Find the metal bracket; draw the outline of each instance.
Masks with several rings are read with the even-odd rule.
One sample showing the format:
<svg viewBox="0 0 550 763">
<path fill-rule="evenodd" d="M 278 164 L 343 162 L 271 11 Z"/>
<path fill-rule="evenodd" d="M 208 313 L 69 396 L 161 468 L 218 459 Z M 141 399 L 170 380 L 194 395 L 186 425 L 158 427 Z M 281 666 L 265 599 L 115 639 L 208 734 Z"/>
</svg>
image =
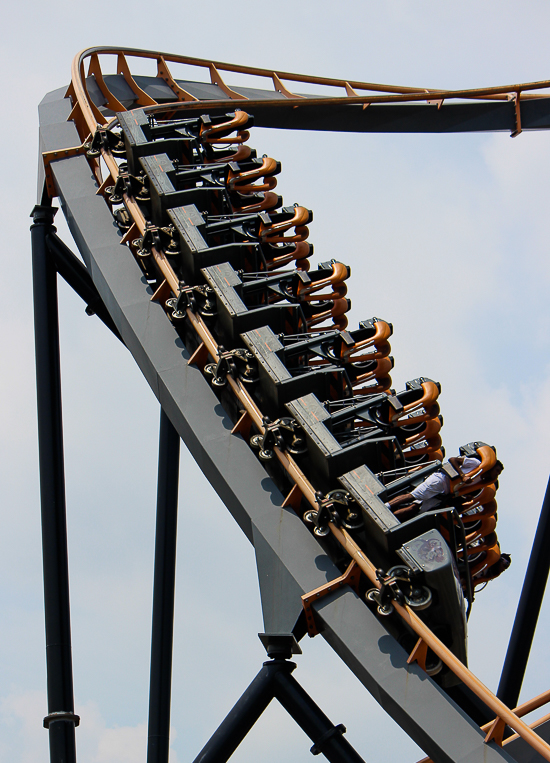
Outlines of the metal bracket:
<svg viewBox="0 0 550 763">
<path fill-rule="evenodd" d="M 194 289 L 183 284 L 180 284 L 178 297 L 169 299 L 165 303 L 166 306 L 173 311 L 171 317 L 172 321 L 177 321 L 185 319 L 187 316 L 187 310 L 189 309 L 194 313 L 196 309 L 196 301 L 194 291 Z"/>
<path fill-rule="evenodd" d="M 44 728 L 49 729 L 50 723 L 58 721 L 70 721 L 74 723 L 75 727 L 79 726 L 80 722 L 80 716 L 76 715 L 72 712 L 64 711 L 60 711 L 51 713 L 44 717 L 43 722 Z"/>
<path fill-rule="evenodd" d="M 142 237 L 134 239 L 133 243 L 136 248 L 136 254 L 143 258 L 152 255 L 152 247 L 158 251 L 162 250 L 162 246 L 159 229 L 155 226 L 151 224 L 147 224 Z M 130 176 L 127 175 L 119 175 L 117 185 L 121 179 L 124 185 Z M 111 201 L 116 192 L 116 186 L 111 189 L 107 188 L 105 192 L 111 194 Z M 121 192 L 126 194 L 126 189 L 124 186 Z"/>
<path fill-rule="evenodd" d="M 417 612 L 428 608 L 432 602 L 432 591 L 426 586 L 417 583 L 417 573 L 405 565 L 398 565 L 389 569 L 387 573 L 380 569 L 376 571 L 377 579 L 380 584 L 380 589 L 374 588 L 366 592 L 366 599 L 377 604 L 378 613 L 385 616 L 390 615 L 394 610 L 392 602 L 394 601 L 402 606 L 406 605 Z M 416 649 L 421 649 L 418 643 L 411 655 L 411 659 Z"/>
<path fill-rule="evenodd" d="M 514 101 L 515 109 L 515 129 L 511 133 L 511 138 L 517 137 L 522 131 L 521 117 L 520 102 L 520 91 L 518 91 L 509 95 L 509 99 Z"/>
<path fill-rule="evenodd" d="M 352 561 L 343 575 L 316 589 L 306 594 L 301 597 L 306 619 L 306 623 L 309 637 L 313 637 L 319 633 L 316 624 L 312 604 L 328 594 L 348 584 L 357 594 L 360 579 L 361 571 L 356 562 Z"/>
<path fill-rule="evenodd" d="M 317 512 L 309 511 L 304 515 L 305 522 L 314 522 L 315 526 L 314 533 L 319 537 L 323 537 L 329 534 L 328 522 L 332 522 L 338 527 L 343 526 L 346 530 L 350 531 L 362 529 L 364 525 L 360 509 L 354 500 L 351 494 L 340 489 L 329 492 L 326 496 L 321 493 L 316 493 L 316 500 L 319 508 Z M 345 514 L 343 517 L 337 507 L 345 507 Z"/>
<path fill-rule="evenodd" d="M 105 196 L 108 202 L 114 205 L 123 203 L 124 199 L 124 195 L 135 198 L 135 200 L 145 202 L 150 200 L 149 189 L 147 183 L 147 179 L 145 175 L 134 176 L 130 174 L 126 171 L 121 169 L 114 185 L 104 187 Z M 157 230 L 151 227 L 146 230 Z M 160 238 L 158 245 L 160 247 Z"/>
<path fill-rule="evenodd" d="M 499 746 L 502 747 L 503 741 L 503 736 L 506 728 L 506 724 L 504 720 L 497 716 L 490 727 L 486 736 L 484 740 L 485 743 L 494 742 Z"/>
<path fill-rule="evenodd" d="M 88 158 L 98 158 L 101 154 L 102 149 L 111 153 L 113 156 L 122 157 L 126 157 L 126 151 L 124 141 L 120 135 L 104 128 L 99 127 L 94 134 L 91 140 L 87 140 L 84 145 Z"/>
<path fill-rule="evenodd" d="M 336 734 L 342 734 L 346 733 L 346 728 L 343 724 L 339 724 L 336 726 L 334 726 L 322 735 L 320 739 L 310 748 L 310 752 L 314 755 L 318 755 L 322 753 L 324 744 L 331 738 Z"/>
<path fill-rule="evenodd" d="M 252 425 L 252 419 L 248 411 L 244 411 L 236 423 L 231 430 L 231 434 L 241 434 L 246 441 L 249 438 L 251 425 Z"/>
<path fill-rule="evenodd" d="M 195 365 L 203 371 L 209 356 L 208 350 L 204 342 L 201 342 L 192 354 L 188 361 L 188 365 Z"/>
<path fill-rule="evenodd" d="M 405 605 L 405 597 L 403 592 L 399 586 L 397 577 L 390 569 L 387 574 L 381 569 L 377 569 L 376 574 L 377 579 L 380 584 L 380 589 L 375 588 L 368 591 L 366 595 L 367 600 L 371 601 L 377 604 L 377 610 L 380 615 L 387 616 L 393 613 L 394 609 L 392 602 L 394 601 L 401 605 Z"/>
<path fill-rule="evenodd" d="M 159 302 L 162 306 L 162 304 L 166 304 L 167 298 L 169 298 L 171 291 L 170 286 L 165 278 L 160 284 L 151 297 L 151 302 Z"/>
<path fill-rule="evenodd" d="M 431 664 L 427 663 L 428 650 L 429 648 L 426 642 L 420 637 L 407 660 L 407 664 L 411 664 L 417 662 L 422 669 L 430 676 L 437 675 L 443 667 L 442 661 L 438 658 Z"/>
<path fill-rule="evenodd" d="M 45 172 L 45 185 L 49 198 L 54 198 L 58 195 L 52 173 L 51 166 L 51 162 L 86 154 L 89 145 L 85 143 L 78 146 L 44 152 L 42 156 Z"/>
<path fill-rule="evenodd" d="M 302 428 L 292 417 L 281 417 L 273 421 L 266 417 L 263 418 L 264 434 L 255 435 L 250 439 L 250 443 L 253 448 L 259 449 L 259 456 L 261 460 L 265 461 L 273 459 L 275 447 L 287 452 L 293 456 L 298 456 L 307 452 L 307 446 Z"/>
<path fill-rule="evenodd" d="M 254 384 L 257 380 L 257 373 L 256 369 L 252 363 L 254 356 L 251 352 L 242 348 L 237 348 L 232 350 L 219 352 L 218 357 L 218 362 L 209 364 L 205 366 L 204 370 L 206 374 L 212 377 L 211 382 L 214 387 L 221 387 L 225 386 L 228 376 L 234 378 L 238 378 L 245 384 Z M 221 345 L 217 349 L 222 350 Z"/>
<path fill-rule="evenodd" d="M 411 664 L 417 662 L 423 670 L 426 670 L 426 661 L 428 646 L 425 641 L 421 638 L 419 638 L 412 651 L 407 659 L 407 664 Z"/>
<path fill-rule="evenodd" d="M 282 506 L 285 507 L 289 506 L 297 512 L 299 510 L 302 500 L 303 494 L 300 488 L 297 484 L 294 484 L 290 491 L 285 498 L 283 502 Z"/>
</svg>

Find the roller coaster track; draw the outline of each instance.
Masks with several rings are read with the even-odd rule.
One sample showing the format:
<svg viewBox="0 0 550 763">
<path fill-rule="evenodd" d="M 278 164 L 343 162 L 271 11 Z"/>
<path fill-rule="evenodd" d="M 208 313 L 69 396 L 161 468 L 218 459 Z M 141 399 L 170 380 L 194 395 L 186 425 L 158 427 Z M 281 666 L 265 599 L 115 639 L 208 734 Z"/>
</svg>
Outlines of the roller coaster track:
<svg viewBox="0 0 550 763">
<path fill-rule="evenodd" d="M 97 294 L 95 312 L 117 333 L 132 354 L 172 424 L 256 550 L 266 634 L 321 634 L 397 723 L 436 761 L 513 760 L 502 743 L 507 725 L 543 759 L 550 760 L 550 746 L 520 717 L 550 699 L 546 694 L 512 712 L 466 668 L 464 590 L 471 606 L 478 567 L 468 569 L 468 522 L 448 509 L 401 524 L 384 505 L 396 468 L 408 477 L 431 474 L 443 458 L 435 382 L 417 379 L 400 394 L 390 389 L 389 324 L 376 318 L 362 323 L 358 331 L 347 331 L 346 266 L 332 261 L 311 272 L 307 225 L 312 213 L 300 206 L 285 207 L 273 191 L 280 165 L 267 157 L 258 160 L 247 145 L 249 126 L 365 132 L 507 130 L 513 137 L 525 130 L 550 128 L 550 81 L 463 91 L 431 90 L 313 77 L 153 52 L 94 47 L 75 56 L 70 87 L 47 95 L 40 106 L 40 206 L 35 209 L 35 225 L 51 225 L 50 199 L 58 197 L 86 268 L 87 297 Z M 463 692 L 473 693 L 495 718 L 483 731 L 470 719 Z M 273 90 L 226 84 L 220 72 L 265 78 Z M 208 72 L 210 82 L 176 79 L 170 70 L 180 63 Z M 474 442 L 465 453 L 480 456 L 482 477 L 496 463 L 493 450 Z M 488 479 L 484 499 L 467 505 L 483 509 L 491 534 L 495 484 Z M 157 67 L 156 76 L 132 75 L 127 59 L 150 59 Z M 70 255 L 49 227 L 46 237 L 49 249 L 69 263 Z M 339 95 L 316 96 L 289 91 L 293 87 L 321 86 Z M 450 474 L 457 496 L 473 496 L 472 486 Z M 444 667 L 435 679 L 426 676 L 434 656 Z M 308 358 L 299 373 L 289 373 L 292 357 Z M 115 73 L 104 74 L 99 60 L 116 59 Z M 425 591 L 441 599 L 423 612 Z M 435 635 L 443 622 L 452 629 L 452 637 Z M 436 549 L 431 560 L 421 553 L 427 542 Z M 364 605 L 365 592 L 375 606 Z"/>
</svg>

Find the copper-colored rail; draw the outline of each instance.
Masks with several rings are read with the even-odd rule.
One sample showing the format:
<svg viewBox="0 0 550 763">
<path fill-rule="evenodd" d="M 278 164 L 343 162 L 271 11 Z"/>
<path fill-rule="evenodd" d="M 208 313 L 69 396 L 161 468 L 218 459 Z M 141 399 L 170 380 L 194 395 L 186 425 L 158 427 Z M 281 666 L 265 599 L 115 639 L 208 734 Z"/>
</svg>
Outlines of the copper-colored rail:
<svg viewBox="0 0 550 763">
<path fill-rule="evenodd" d="M 535 729 L 539 726 L 549 721 L 550 721 L 550 713 L 529 724 L 529 728 Z M 516 733 L 512 735 L 503 741 L 503 746 L 504 746 L 515 740 L 519 738 L 520 735 Z"/>
<path fill-rule="evenodd" d="M 550 690 L 545 692 L 515 708 L 512 712 L 519 718 L 524 716 L 550 702 Z M 529 724 L 529 728 L 534 729 L 540 725 L 550 720 L 550 713 Z M 502 742 L 503 746 L 517 739 L 520 735 L 515 733 Z M 492 721 L 481 726 L 481 731 L 489 731 L 496 721 Z M 433 763 L 430 757 L 425 757 L 417 763 Z"/>
<path fill-rule="evenodd" d="M 548 690 L 517 707 L 514 711 L 519 717 L 522 717 L 550 702 L 550 690 Z"/>
<path fill-rule="evenodd" d="M 167 62 L 184 64 L 208 69 L 212 82 L 216 83 L 227 93 L 235 93 L 221 81 L 219 70 L 267 78 L 271 81 L 276 92 L 283 92 L 285 99 L 276 98 L 257 101 L 240 96 L 237 100 L 244 100 L 251 104 L 278 108 L 293 103 L 296 107 L 322 105 L 342 105 L 382 103 L 432 102 L 440 104 L 448 99 L 466 99 L 515 100 L 518 112 L 520 96 L 525 99 L 549 97 L 545 94 L 534 94 L 530 91 L 550 88 L 550 80 L 475 89 L 451 90 L 396 86 L 299 74 L 237 65 L 185 56 L 129 48 L 95 47 L 81 51 L 72 62 L 71 92 L 82 110 L 82 114 L 90 132 L 94 132 L 98 124 L 103 124 L 105 120 L 88 95 L 85 82 L 84 61 L 89 57 L 92 64 L 90 74 L 100 71 L 98 55 L 117 55 L 117 71 L 121 72 L 136 94 L 136 100 L 149 99 L 131 78 L 125 56 L 156 60 L 163 77 L 175 91 L 175 103 L 170 105 L 175 109 L 196 110 L 204 109 L 204 102 L 195 100 L 187 93 L 178 100 L 177 89 L 183 93 L 168 70 Z M 340 88 L 345 90 L 346 96 L 309 98 L 297 97 L 276 85 L 282 80 Z M 237 94 L 232 98 L 208 101 L 209 108 L 233 108 Z M 350 95 L 355 89 L 364 90 L 384 95 Z M 146 109 L 154 111 L 165 106 L 144 105 Z"/>
<path fill-rule="evenodd" d="M 72 63 L 72 80 L 69 92 L 75 100 L 70 118 L 74 119 L 81 134 L 85 128 L 93 135 L 98 127 L 106 124 L 106 120 L 89 98 L 84 78 L 84 60 L 91 57 L 93 61 L 92 73 L 99 71 L 98 54 L 113 54 L 118 56 L 118 68 L 141 101 L 149 98 L 134 84 L 125 59 L 126 54 L 143 58 L 156 59 L 168 78 L 166 61 L 209 68 L 213 82 L 216 77 L 219 83 L 219 70 L 269 77 L 277 88 L 277 80 L 283 80 L 343 87 L 348 94 L 355 88 L 391 94 L 382 96 L 361 96 L 349 95 L 345 97 L 308 99 L 307 104 L 361 104 L 389 102 L 423 101 L 454 98 L 500 98 L 514 92 L 517 100 L 523 91 L 550 87 L 550 81 L 492 88 L 456 91 L 426 90 L 307 76 L 214 62 L 195 58 L 121 48 L 90 48 L 77 55 Z M 496 715 L 496 720 L 509 726 L 546 760 L 550 762 L 550 746 L 518 717 L 537 707 L 540 697 L 518 708 L 516 713 L 509 709 L 477 678 L 466 668 L 409 607 L 394 602 L 395 611 L 419 637 Z M 329 527 L 334 537 L 354 560 L 374 586 L 380 587 L 374 566 L 345 530 L 340 529 L 330 522 Z M 301 493 L 314 510 L 318 508 L 315 490 L 291 456 L 275 446 L 274 451 L 277 458 Z M 228 384 L 258 431 L 264 432 L 262 414 L 239 379 L 228 378 Z M 208 353 L 214 360 L 219 357 L 217 342 L 199 316 L 188 310 L 187 316 Z M 160 272 L 174 295 L 179 294 L 179 281 L 165 255 L 153 248 L 152 254 Z M 138 204 L 129 195 L 124 195 L 124 202 L 140 234 L 144 234 L 146 223 Z M 119 173 L 117 163 L 109 151 L 102 148 L 100 152 L 114 183 Z M 205 103 L 188 100 L 171 104 L 169 108 L 204 109 Z M 286 105 L 294 99 L 287 90 L 285 100 L 261 101 L 262 105 Z M 208 101 L 208 107 L 234 107 L 235 100 Z M 147 109 L 166 108 L 147 105 Z M 304 99 L 295 98 L 302 105 Z"/>
<path fill-rule="evenodd" d="M 550 762 L 550 746 L 540 737 L 482 683 L 432 632 L 411 608 L 393 601 L 392 603 L 397 613 L 422 640 L 462 682 L 472 690 L 496 716 L 509 726 L 546 760 Z M 377 579 L 376 570 L 374 566 L 345 530 L 340 529 L 331 523 L 330 528 L 332 533 L 347 552 L 374 585 L 379 588 L 380 584 Z"/>
</svg>

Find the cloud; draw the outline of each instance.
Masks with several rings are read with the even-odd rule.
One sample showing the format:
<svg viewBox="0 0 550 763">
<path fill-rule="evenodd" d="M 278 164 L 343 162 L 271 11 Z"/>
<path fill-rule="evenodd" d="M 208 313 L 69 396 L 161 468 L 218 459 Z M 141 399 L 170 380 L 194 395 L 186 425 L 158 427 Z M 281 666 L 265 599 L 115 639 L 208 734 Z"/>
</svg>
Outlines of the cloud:
<svg viewBox="0 0 550 763">
<path fill-rule="evenodd" d="M 0 739 L 0 753 L 3 760 L 11 760 L 20 763 L 34 763 L 35 761 L 48 759 L 48 735 L 42 724 L 43 717 L 47 714 L 46 691 L 34 691 L 16 692 L 0 698 L 0 727 L 2 731 Z"/>
<path fill-rule="evenodd" d="M 20 763 L 36 763 L 36 761 L 48 759 L 48 732 L 43 727 L 42 720 L 47 711 L 46 692 L 36 691 L 14 692 L 0 699 L 0 726 L 2 733 L 0 744 L 0 753 L 3 760 L 11 760 Z M 96 702 L 91 701 L 83 704 L 76 703 L 75 711 L 81 718 L 81 724 L 76 729 L 77 758 L 92 763 L 132 763 L 146 758 L 147 738 L 147 726 L 145 722 L 132 726 L 113 726 L 108 724 L 102 715 Z M 178 763 L 177 753 L 171 748 L 170 757 L 171 763 Z M 170 729 L 171 739 L 177 738 L 176 729 Z"/>
<path fill-rule="evenodd" d="M 138 760 L 145 760 L 147 745 L 147 728 L 146 723 L 141 723 L 135 726 L 121 726 L 109 727 L 99 710 L 97 703 L 89 702 L 76 710 L 83 720 L 77 731 L 77 754 L 79 759 L 87 760 L 91 763 L 133 763 Z"/>
</svg>

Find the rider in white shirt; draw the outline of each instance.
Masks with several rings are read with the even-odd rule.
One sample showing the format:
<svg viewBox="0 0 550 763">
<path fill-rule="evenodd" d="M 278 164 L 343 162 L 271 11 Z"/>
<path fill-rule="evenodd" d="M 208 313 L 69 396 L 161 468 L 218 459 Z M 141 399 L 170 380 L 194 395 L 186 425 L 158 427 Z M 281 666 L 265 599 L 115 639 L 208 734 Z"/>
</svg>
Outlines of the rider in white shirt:
<svg viewBox="0 0 550 763">
<path fill-rule="evenodd" d="M 440 495 L 447 495 L 450 491 L 450 480 L 448 475 L 442 471 L 438 471 L 428 477 L 417 487 L 412 490 L 410 494 L 415 501 L 420 501 L 420 512 L 425 512 L 437 507 L 440 504 Z M 463 476 L 465 476 L 479 467 L 481 462 L 478 458 L 469 457 L 451 458 L 448 462 Z"/>
<path fill-rule="evenodd" d="M 392 510 L 396 516 L 412 513 L 416 508 L 421 513 L 429 511 L 440 505 L 442 496 L 450 494 L 450 478 L 446 473 L 440 470 L 427 477 L 421 484 L 409 492 L 395 497 L 385 505 Z M 449 464 L 464 478 L 479 467 L 481 463 L 479 458 L 461 456 L 449 458 Z M 498 461 L 496 466 L 490 471 L 495 471 L 494 479 L 497 479 L 503 467 Z M 481 480 L 481 474 L 473 479 L 471 485 Z"/>
</svg>

